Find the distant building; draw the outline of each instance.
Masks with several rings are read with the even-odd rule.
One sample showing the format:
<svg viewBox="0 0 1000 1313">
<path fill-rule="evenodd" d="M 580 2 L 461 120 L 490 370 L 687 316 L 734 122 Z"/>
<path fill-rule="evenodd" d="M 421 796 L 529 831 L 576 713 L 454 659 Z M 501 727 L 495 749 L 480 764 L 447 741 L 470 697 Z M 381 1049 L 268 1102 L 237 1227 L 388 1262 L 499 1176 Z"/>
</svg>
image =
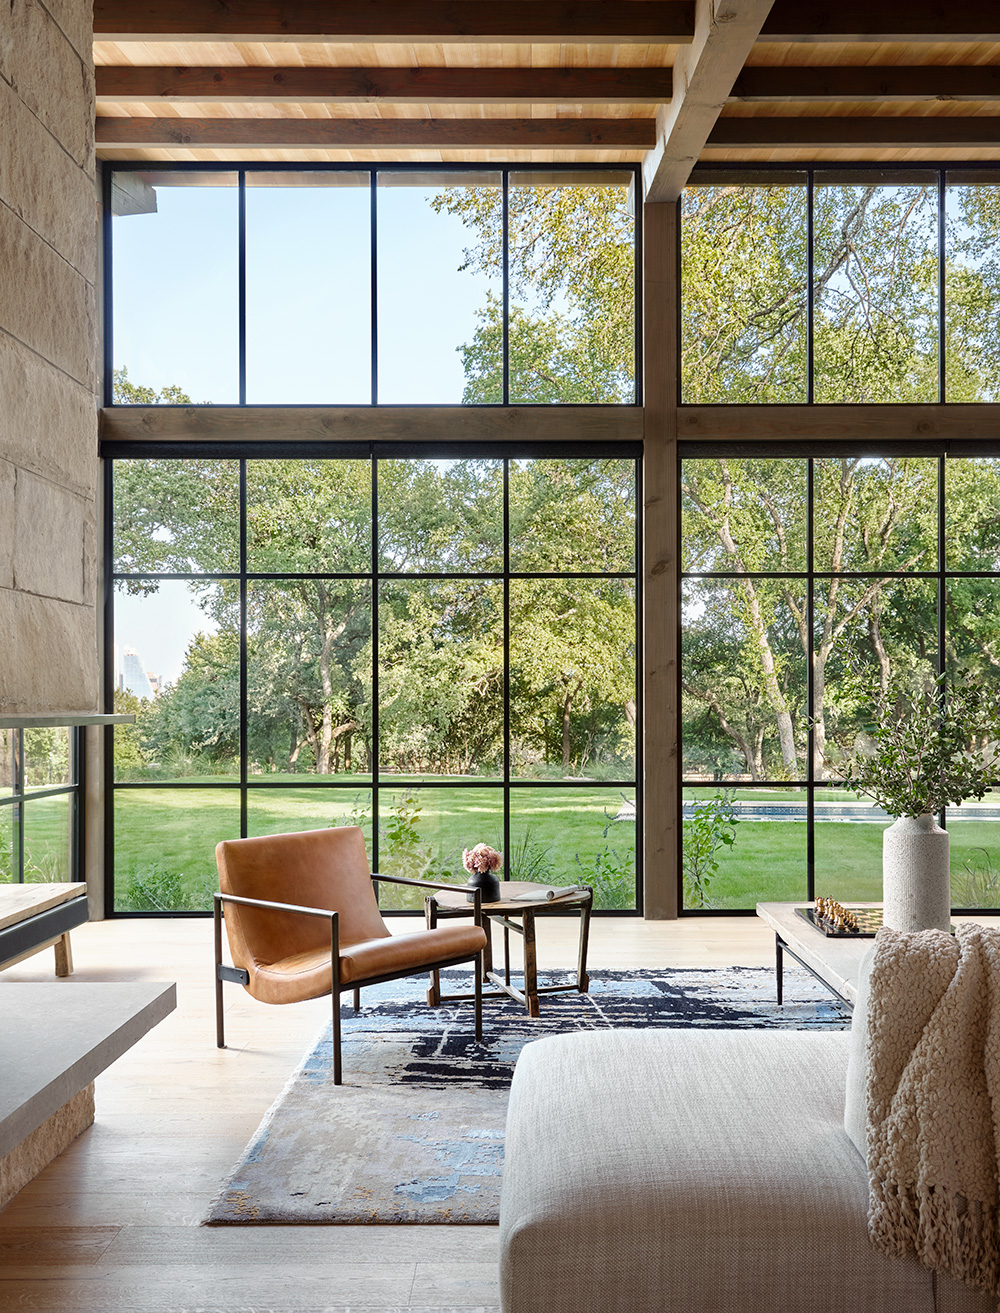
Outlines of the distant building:
<svg viewBox="0 0 1000 1313">
<path fill-rule="evenodd" d="M 119 688 L 128 691 L 143 700 L 152 700 L 156 691 L 149 675 L 146 671 L 136 649 L 127 646 L 122 649 L 122 657 L 118 681 Z"/>
</svg>

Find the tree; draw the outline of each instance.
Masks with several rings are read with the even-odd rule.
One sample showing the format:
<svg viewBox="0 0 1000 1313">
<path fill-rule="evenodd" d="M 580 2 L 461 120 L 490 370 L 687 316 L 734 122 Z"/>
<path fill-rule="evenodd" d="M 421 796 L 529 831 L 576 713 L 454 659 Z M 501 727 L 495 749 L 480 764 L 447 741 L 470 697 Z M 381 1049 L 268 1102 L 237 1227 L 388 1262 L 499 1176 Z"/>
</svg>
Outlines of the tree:
<svg viewBox="0 0 1000 1313">
<path fill-rule="evenodd" d="M 634 397 L 634 217 L 629 189 L 624 185 L 534 185 L 509 188 L 510 400 L 517 402 L 631 402 Z M 499 275 L 503 264 L 502 199 L 497 188 L 469 188 L 447 190 L 431 201 L 434 208 L 460 216 L 476 240 L 465 253 L 464 267 Z M 502 399 L 502 303 L 490 296 L 472 341 L 462 348 L 466 380 L 463 402 L 495 404 Z"/>
</svg>

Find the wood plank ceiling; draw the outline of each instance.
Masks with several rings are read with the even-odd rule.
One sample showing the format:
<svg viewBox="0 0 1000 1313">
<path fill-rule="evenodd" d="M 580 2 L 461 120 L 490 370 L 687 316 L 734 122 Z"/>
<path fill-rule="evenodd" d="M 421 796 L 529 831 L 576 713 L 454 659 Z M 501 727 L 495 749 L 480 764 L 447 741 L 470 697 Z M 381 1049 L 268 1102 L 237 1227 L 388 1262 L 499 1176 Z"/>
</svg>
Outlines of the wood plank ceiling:
<svg viewBox="0 0 1000 1313">
<path fill-rule="evenodd" d="M 95 7 L 99 158 L 177 161 L 386 161 L 643 164 L 647 198 L 666 201 L 677 195 L 695 163 L 1000 160 L 1000 5 L 995 1 L 867 0 L 350 0 L 349 4 L 302 0 L 97 0 Z"/>
</svg>

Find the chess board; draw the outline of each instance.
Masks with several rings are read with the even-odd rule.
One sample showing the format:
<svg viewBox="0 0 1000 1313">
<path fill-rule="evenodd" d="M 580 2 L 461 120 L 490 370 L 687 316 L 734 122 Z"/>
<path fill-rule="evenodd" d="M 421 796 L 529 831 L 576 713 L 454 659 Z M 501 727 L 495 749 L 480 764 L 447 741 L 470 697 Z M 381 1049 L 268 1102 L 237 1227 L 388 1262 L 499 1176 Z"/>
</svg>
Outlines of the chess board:
<svg viewBox="0 0 1000 1313">
<path fill-rule="evenodd" d="M 836 938 L 874 938 L 882 923 L 882 908 L 853 907 L 844 904 L 846 910 L 852 911 L 858 919 L 859 929 L 855 931 L 836 927 L 830 923 L 819 918 L 813 907 L 796 907 L 795 912 L 812 926 L 827 937 Z"/>
</svg>

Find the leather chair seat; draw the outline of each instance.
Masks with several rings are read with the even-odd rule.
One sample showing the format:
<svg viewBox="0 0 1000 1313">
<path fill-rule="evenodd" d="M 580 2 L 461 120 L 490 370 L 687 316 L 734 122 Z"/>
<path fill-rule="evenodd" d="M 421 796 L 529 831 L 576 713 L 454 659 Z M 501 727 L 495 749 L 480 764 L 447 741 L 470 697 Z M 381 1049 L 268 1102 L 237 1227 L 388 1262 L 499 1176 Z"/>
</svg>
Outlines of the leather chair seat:
<svg viewBox="0 0 1000 1313">
<path fill-rule="evenodd" d="M 465 924 L 398 935 L 382 936 L 340 946 L 340 978 L 342 986 L 379 977 L 433 969 L 435 964 L 459 958 L 470 958 L 485 946 L 486 936 L 483 928 Z M 316 997 L 331 992 L 332 978 L 329 947 L 295 953 L 272 963 L 251 963 L 248 967 L 250 975 L 249 991 L 258 1001 L 275 1004 L 294 1002 L 306 997 Z"/>
</svg>

